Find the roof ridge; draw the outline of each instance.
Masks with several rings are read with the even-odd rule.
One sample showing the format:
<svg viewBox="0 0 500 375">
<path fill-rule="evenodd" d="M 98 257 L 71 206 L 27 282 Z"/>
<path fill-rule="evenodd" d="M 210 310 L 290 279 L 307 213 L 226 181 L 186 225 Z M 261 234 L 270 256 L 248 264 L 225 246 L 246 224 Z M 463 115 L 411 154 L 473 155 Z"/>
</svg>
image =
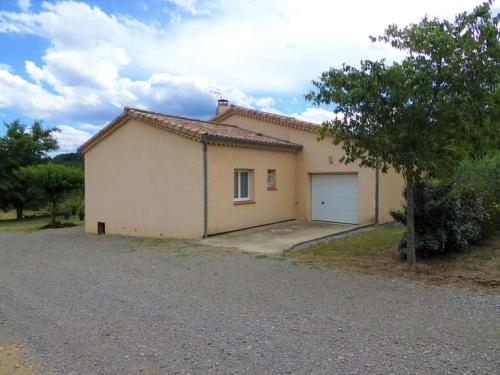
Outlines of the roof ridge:
<svg viewBox="0 0 500 375">
<path fill-rule="evenodd" d="M 130 110 L 146 113 L 156 115 L 170 117 L 186 120 L 190 121 L 194 121 L 208 124 L 213 125 L 220 125 L 234 127 L 238 128 L 237 126 L 230 124 L 219 124 L 204 120 L 197 119 L 183 116 L 168 114 L 165 113 L 152 111 L 138 108 L 125 106 L 123 111 L 127 112 Z"/>
<path fill-rule="evenodd" d="M 138 109 L 130 107 L 125 107 L 125 112 L 128 112 L 128 110 L 132 110 L 160 116 L 168 117 L 177 118 L 190 121 L 195 121 L 214 126 L 226 126 L 241 130 L 250 133 L 252 133 L 258 136 L 262 136 L 282 142 L 289 143 L 287 144 L 295 145 L 296 143 L 276 137 L 272 136 L 262 133 L 240 127 L 236 125 L 230 124 L 220 124 L 207 121 L 180 116 L 167 114 L 164 113 Z M 204 134 L 210 134 L 210 129 L 204 128 L 205 132 Z"/>
<path fill-rule="evenodd" d="M 292 120 L 303 123 L 315 126 L 320 126 L 319 124 L 304 120 L 299 119 L 295 117 L 277 113 L 260 110 L 237 105 L 231 103 L 230 107 L 243 110 L 246 111 L 251 111 L 260 113 L 264 115 L 274 116 L 282 118 L 286 120 Z"/>
<path fill-rule="evenodd" d="M 233 114 L 255 119 L 274 124 L 291 128 L 310 133 L 316 132 L 322 125 L 298 119 L 294 117 L 268 112 L 244 107 L 232 104 L 225 111 L 211 119 L 210 122 L 219 124 L 224 120 L 230 118 Z"/>
</svg>

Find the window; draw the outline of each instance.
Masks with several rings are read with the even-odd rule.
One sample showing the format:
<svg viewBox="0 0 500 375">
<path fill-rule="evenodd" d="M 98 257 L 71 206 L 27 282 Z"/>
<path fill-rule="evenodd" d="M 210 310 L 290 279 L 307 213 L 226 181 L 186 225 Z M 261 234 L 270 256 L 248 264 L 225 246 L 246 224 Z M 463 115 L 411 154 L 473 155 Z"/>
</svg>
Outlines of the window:
<svg viewBox="0 0 500 375">
<path fill-rule="evenodd" d="M 234 201 L 245 201 L 250 200 L 251 192 L 251 170 L 235 170 L 234 175 Z"/>
<path fill-rule="evenodd" d="M 267 171 L 267 189 L 270 190 L 275 190 L 276 188 L 276 170 L 272 169 L 271 169 Z"/>
</svg>

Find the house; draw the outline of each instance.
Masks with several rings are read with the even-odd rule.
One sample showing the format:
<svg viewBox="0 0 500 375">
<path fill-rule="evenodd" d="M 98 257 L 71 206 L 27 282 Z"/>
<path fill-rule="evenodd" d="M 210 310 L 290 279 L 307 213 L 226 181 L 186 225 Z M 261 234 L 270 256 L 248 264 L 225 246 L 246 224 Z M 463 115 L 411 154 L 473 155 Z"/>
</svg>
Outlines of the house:
<svg viewBox="0 0 500 375">
<path fill-rule="evenodd" d="M 317 135 L 319 125 L 284 116 L 273 114 L 229 104 L 226 100 L 219 100 L 216 116 L 209 122 L 125 107 L 124 112 L 79 148 L 85 158 L 85 184 L 86 230 L 93 233 L 106 233 L 158 237 L 200 238 L 215 234 L 294 219 L 326 221 L 357 224 L 381 223 L 391 221 L 390 210 L 401 208 L 403 183 L 401 176 L 393 172 L 385 174 L 353 164 L 345 165 L 339 162 L 343 150 L 328 139 L 318 142 Z"/>
</svg>

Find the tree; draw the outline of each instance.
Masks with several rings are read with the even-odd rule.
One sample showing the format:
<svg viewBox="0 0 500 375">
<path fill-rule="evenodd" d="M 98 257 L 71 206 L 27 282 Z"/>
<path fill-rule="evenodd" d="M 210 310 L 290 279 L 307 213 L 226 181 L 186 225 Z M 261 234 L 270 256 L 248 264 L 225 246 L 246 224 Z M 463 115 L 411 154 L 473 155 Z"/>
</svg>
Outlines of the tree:
<svg viewBox="0 0 500 375">
<path fill-rule="evenodd" d="M 84 158 L 82 154 L 77 152 L 73 153 L 65 153 L 59 154 L 53 157 L 52 157 L 51 161 L 57 164 L 61 164 L 73 166 L 78 166 L 82 168 L 83 168 L 84 164 Z"/>
<path fill-rule="evenodd" d="M 340 160 L 346 163 L 358 162 L 362 166 L 381 169 L 384 173 L 391 167 L 403 175 L 406 183 L 408 262 L 409 268 L 413 268 L 415 263 L 414 190 L 423 177 L 440 177 L 449 175 L 465 155 L 474 156 L 488 148 L 499 148 L 499 115 L 500 53 L 498 23 L 499 15 L 492 16 L 490 3 L 483 3 L 471 12 L 458 15 L 453 22 L 445 20 L 424 18 L 420 23 L 401 28 L 394 25 L 388 27 L 383 35 L 371 40 L 384 42 L 402 51 L 404 55 L 401 61 L 387 64 L 385 60 L 375 61 L 363 60 L 359 68 L 347 65 L 324 72 L 318 80 L 313 82 L 315 89 L 307 94 L 305 98 L 317 104 L 337 105 L 334 111 L 338 115 L 336 119 L 323 124 L 320 134 L 322 138 L 331 135 L 335 144 L 341 144 L 346 155 Z"/>
<path fill-rule="evenodd" d="M 7 130 L 5 136 L 0 138 L 0 208 L 6 209 L 12 207 L 16 209 L 17 218 L 21 220 L 24 207 L 29 200 L 27 186 L 22 183 L 16 176 L 15 171 L 22 167 L 44 162 L 48 159 L 48 152 L 53 151 L 58 149 L 57 141 L 53 138 L 53 133 L 59 130 L 55 128 L 47 129 L 43 128 L 41 122 L 36 121 L 28 128 L 17 119 L 9 124 L 5 124 Z"/>
<path fill-rule="evenodd" d="M 71 193 L 82 189 L 84 182 L 83 172 L 81 168 L 49 163 L 20 168 L 15 174 L 17 178 L 32 189 L 40 192 L 49 204 L 52 220 L 52 224 L 56 224 L 56 218 L 58 205 L 63 198 Z"/>
</svg>

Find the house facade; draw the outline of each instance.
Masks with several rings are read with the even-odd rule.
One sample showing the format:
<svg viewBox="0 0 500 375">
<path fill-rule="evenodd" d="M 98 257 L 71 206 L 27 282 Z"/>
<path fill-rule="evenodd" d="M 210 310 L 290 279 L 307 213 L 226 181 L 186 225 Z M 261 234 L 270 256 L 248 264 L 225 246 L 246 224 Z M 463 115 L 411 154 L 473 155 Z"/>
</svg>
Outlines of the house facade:
<svg viewBox="0 0 500 375">
<path fill-rule="evenodd" d="M 158 237 L 200 238 L 215 234 L 294 219 L 327 221 L 362 225 L 392 221 L 390 211 L 401 207 L 403 183 L 401 176 L 392 172 L 384 174 L 368 168 L 361 168 L 355 164 L 345 165 L 339 162 L 342 152 L 341 147 L 332 144 L 331 139 L 317 140 L 318 125 L 287 117 L 227 104 L 226 100 L 220 100 L 215 118 L 207 122 L 130 108 L 79 148 L 85 157 L 85 182 L 86 230 L 93 233 L 103 232 L 117 234 Z"/>
</svg>

